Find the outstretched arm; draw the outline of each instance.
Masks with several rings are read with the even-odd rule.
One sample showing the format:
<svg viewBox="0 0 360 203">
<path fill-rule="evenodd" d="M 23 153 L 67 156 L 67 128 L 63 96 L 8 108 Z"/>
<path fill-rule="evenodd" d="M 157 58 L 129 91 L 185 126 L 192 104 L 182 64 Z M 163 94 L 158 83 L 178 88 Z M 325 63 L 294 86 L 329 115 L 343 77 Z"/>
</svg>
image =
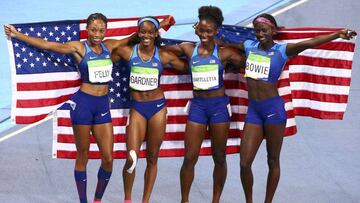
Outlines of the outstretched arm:
<svg viewBox="0 0 360 203">
<path fill-rule="evenodd" d="M 174 54 L 174 53 L 166 51 L 164 48 L 161 48 L 160 51 L 160 55 L 162 64 L 164 65 L 168 64 L 172 66 L 171 67 L 181 72 L 186 72 L 188 69 L 188 61 L 184 59 L 181 59 Z"/>
<path fill-rule="evenodd" d="M 195 46 L 195 44 L 190 42 L 185 42 L 178 45 L 167 45 L 162 47 L 167 51 L 171 52 L 177 56 L 179 57 L 184 56 L 186 56 L 189 60 L 191 57 L 192 53 Z"/>
<path fill-rule="evenodd" d="M 286 49 L 286 53 L 288 57 L 294 56 L 307 49 L 310 48 L 326 43 L 338 38 L 346 39 L 348 40 L 352 38 L 358 34 L 356 32 L 352 30 L 345 29 L 343 30 L 337 31 L 331 34 L 318 36 L 308 40 L 303 41 L 296 43 L 292 43 L 288 44 Z"/>
<path fill-rule="evenodd" d="M 4 25 L 4 29 L 5 33 L 8 37 L 12 37 L 20 40 L 32 46 L 40 49 L 52 51 L 63 54 L 78 54 L 81 56 L 83 46 L 81 42 L 77 41 L 74 41 L 66 43 L 49 42 L 41 38 L 31 37 L 21 33 L 17 31 L 15 27 L 11 25 Z"/>
<path fill-rule="evenodd" d="M 219 56 L 221 60 L 223 65 L 227 68 L 229 67 L 231 68 L 230 72 L 239 72 L 241 68 L 242 69 L 245 68 L 245 64 L 246 58 L 244 53 L 233 47 L 221 47 L 219 51 Z"/>
<path fill-rule="evenodd" d="M 104 42 L 111 52 L 113 51 L 111 50 L 117 49 L 115 48 L 131 45 L 136 44 L 137 41 L 139 41 L 138 33 L 136 32 L 129 36 L 120 40 L 112 39 L 108 39 L 104 41 Z M 171 26 L 174 22 L 173 18 L 174 17 L 170 16 L 169 17 L 160 22 L 160 28 L 163 28 Z"/>
</svg>

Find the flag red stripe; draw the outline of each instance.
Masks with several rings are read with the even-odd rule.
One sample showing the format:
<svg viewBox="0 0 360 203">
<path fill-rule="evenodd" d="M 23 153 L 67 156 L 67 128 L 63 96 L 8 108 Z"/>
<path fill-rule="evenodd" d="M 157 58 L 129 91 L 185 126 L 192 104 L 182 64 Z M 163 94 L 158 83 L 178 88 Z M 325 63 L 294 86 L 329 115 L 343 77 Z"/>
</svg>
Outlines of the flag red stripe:
<svg viewBox="0 0 360 203">
<path fill-rule="evenodd" d="M 326 111 L 322 110 L 322 111 L 314 109 L 302 107 L 294 107 L 294 113 L 298 116 L 307 116 L 320 119 L 327 119 L 338 120 L 342 120 L 344 115 L 344 112 L 336 112 Z"/>
<path fill-rule="evenodd" d="M 337 77 L 331 76 L 317 75 L 305 73 L 291 73 L 290 76 L 292 82 L 306 82 L 318 84 L 334 85 L 343 86 L 350 86 L 351 78 Z"/>
<path fill-rule="evenodd" d="M 57 81 L 41 82 L 21 83 L 22 82 L 17 83 L 17 91 L 30 91 L 49 90 L 54 90 L 68 88 L 74 87 L 78 87 L 81 85 L 81 81 L 79 80 L 68 80 L 64 81 Z"/>
<path fill-rule="evenodd" d="M 56 98 L 37 99 L 19 100 L 16 101 L 16 107 L 19 108 L 34 108 L 39 107 L 52 106 L 63 103 L 64 102 L 68 100 L 73 95 L 71 94 L 67 95 L 63 95 Z"/>
<path fill-rule="evenodd" d="M 287 63 L 287 64 L 292 65 L 307 65 L 312 66 L 318 68 L 326 67 L 327 68 L 348 69 L 351 69 L 352 67 L 352 61 L 337 59 L 330 59 L 314 57 L 302 56 L 298 56 L 291 58 L 290 58 Z"/>
<path fill-rule="evenodd" d="M 320 93 L 304 90 L 294 90 L 293 89 L 292 94 L 293 99 L 310 99 L 316 101 L 326 102 L 339 103 L 347 103 L 348 99 L 348 95 L 329 94 L 324 93 Z"/>
<path fill-rule="evenodd" d="M 42 114 L 40 115 L 24 116 L 15 116 L 16 125 L 17 124 L 31 124 L 41 120 L 45 118 L 48 114 Z"/>
</svg>

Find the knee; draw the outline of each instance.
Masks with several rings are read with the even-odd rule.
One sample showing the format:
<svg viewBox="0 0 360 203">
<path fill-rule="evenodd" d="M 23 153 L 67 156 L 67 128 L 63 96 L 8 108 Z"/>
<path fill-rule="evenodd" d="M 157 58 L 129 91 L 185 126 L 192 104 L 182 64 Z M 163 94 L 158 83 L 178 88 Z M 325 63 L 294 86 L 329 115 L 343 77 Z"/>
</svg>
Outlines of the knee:
<svg viewBox="0 0 360 203">
<path fill-rule="evenodd" d="M 251 170 L 251 168 L 252 164 L 250 160 L 244 159 L 240 159 L 240 169 L 243 171 L 247 170 Z"/>
<path fill-rule="evenodd" d="M 186 153 L 184 157 L 183 166 L 186 167 L 194 167 L 198 159 L 198 156 L 192 153 Z"/>
<path fill-rule="evenodd" d="M 88 150 L 78 150 L 76 155 L 76 159 L 79 164 L 86 165 L 88 161 Z"/>
<path fill-rule="evenodd" d="M 102 158 L 102 163 L 105 168 L 112 168 L 113 162 L 113 157 L 111 154 L 103 157 Z"/>
<path fill-rule="evenodd" d="M 269 169 L 275 169 L 280 167 L 280 162 L 279 157 L 272 156 L 268 156 L 268 159 L 267 160 Z"/>
<path fill-rule="evenodd" d="M 135 151 L 134 150 L 130 150 L 127 156 L 125 165 L 124 170 L 128 171 L 127 172 L 131 174 L 134 170 L 136 166 L 137 162 L 137 155 Z"/>
<path fill-rule="evenodd" d="M 147 152 L 146 159 L 147 159 L 147 163 L 149 166 L 153 166 L 157 165 L 158 157 L 158 153 L 157 151 L 155 152 Z"/>
<path fill-rule="evenodd" d="M 226 155 L 225 151 L 214 151 L 212 154 L 213 159 L 216 166 L 218 166 L 222 167 L 226 166 Z"/>
</svg>

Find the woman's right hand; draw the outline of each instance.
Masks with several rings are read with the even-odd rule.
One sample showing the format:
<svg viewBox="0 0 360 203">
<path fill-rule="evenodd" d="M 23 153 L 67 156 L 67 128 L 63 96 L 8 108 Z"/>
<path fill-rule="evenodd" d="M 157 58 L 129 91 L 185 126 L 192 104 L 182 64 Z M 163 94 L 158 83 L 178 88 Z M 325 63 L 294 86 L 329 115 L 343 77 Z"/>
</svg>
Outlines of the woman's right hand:
<svg viewBox="0 0 360 203">
<path fill-rule="evenodd" d="M 7 24 L 9 25 L 4 25 L 4 29 L 5 33 L 8 37 L 16 37 L 16 35 L 18 32 L 14 26 Z"/>
</svg>

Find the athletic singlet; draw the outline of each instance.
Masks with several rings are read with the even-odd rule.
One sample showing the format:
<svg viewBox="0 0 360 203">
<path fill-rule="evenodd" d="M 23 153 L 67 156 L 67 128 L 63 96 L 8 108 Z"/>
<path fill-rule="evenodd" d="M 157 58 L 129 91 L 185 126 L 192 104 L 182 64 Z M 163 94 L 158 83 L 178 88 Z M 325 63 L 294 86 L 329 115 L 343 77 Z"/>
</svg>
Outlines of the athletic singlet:
<svg viewBox="0 0 360 203">
<path fill-rule="evenodd" d="M 82 60 L 79 65 L 78 65 L 81 76 L 81 81 L 85 83 L 98 84 L 105 85 L 109 84 L 107 83 L 112 80 L 112 72 L 113 64 L 111 60 L 111 55 L 109 51 L 106 46 L 102 43 L 101 44 L 102 50 L 102 54 L 98 54 L 91 50 L 87 42 L 87 41 L 84 42 L 85 46 L 86 52 Z"/>
<path fill-rule="evenodd" d="M 138 52 L 138 44 L 136 44 L 132 51 L 132 55 L 128 63 L 130 68 L 131 68 L 130 73 L 130 78 L 129 85 L 132 89 L 140 91 L 145 91 L 157 89 L 160 83 L 160 77 L 162 73 L 163 68 L 161 62 L 159 52 L 157 47 L 155 47 L 154 53 L 150 60 L 144 61 L 139 57 Z"/>
<path fill-rule="evenodd" d="M 279 44 L 275 43 L 271 48 L 265 51 L 258 49 L 259 43 L 258 41 L 246 40 L 244 43 L 245 52 L 247 57 L 246 64 L 245 73 L 245 77 L 272 83 L 274 84 L 277 83 L 279 77 L 286 62 L 288 58 L 286 54 L 286 50 L 287 44 Z"/>
<path fill-rule="evenodd" d="M 191 67 L 191 76 L 194 90 L 216 90 L 221 88 L 224 84 L 223 77 L 223 73 L 224 69 L 222 64 L 218 56 L 218 46 L 215 44 L 213 52 L 210 56 L 203 57 L 198 54 L 198 50 L 200 43 L 197 43 L 195 47 L 190 61 Z"/>
</svg>

